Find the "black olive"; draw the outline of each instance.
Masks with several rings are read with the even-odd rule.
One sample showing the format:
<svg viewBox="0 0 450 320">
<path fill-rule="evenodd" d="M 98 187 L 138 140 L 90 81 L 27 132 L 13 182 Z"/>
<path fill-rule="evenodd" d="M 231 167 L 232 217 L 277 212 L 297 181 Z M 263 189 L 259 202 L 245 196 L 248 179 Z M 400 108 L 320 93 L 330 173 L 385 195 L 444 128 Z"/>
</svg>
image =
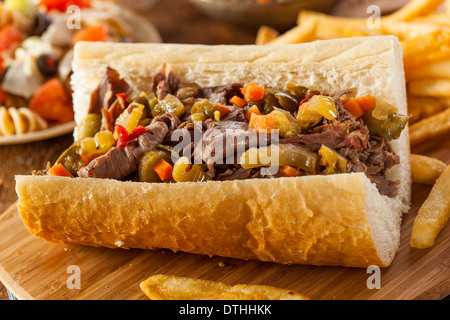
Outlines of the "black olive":
<svg viewBox="0 0 450 320">
<path fill-rule="evenodd" d="M 274 91 L 274 94 L 281 108 L 292 113 L 298 110 L 300 100 L 295 96 L 283 91 Z"/>
<path fill-rule="evenodd" d="M 57 63 L 58 65 L 57 59 L 52 55 L 48 54 L 44 54 L 40 56 L 39 56 L 37 60 L 37 65 L 40 71 L 44 76 L 49 77 L 55 76 L 57 72 Z"/>
<path fill-rule="evenodd" d="M 274 108 L 280 108 L 280 103 L 279 105 L 278 100 L 273 92 L 267 92 L 264 99 L 264 106 L 263 110 L 260 110 L 265 114 L 267 114 L 274 110 Z"/>
<path fill-rule="evenodd" d="M 35 17 L 34 25 L 32 35 L 35 35 L 40 36 L 46 31 L 48 27 L 51 23 L 51 21 L 48 15 L 43 13 L 38 13 Z"/>
</svg>

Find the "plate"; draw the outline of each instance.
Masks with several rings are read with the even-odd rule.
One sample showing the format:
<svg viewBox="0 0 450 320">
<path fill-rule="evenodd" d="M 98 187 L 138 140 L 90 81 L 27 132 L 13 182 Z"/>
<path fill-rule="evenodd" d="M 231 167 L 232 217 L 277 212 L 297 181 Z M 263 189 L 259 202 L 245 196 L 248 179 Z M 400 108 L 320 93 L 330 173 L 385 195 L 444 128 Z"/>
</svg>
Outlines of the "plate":
<svg viewBox="0 0 450 320">
<path fill-rule="evenodd" d="M 250 2 L 237 2 L 229 0 L 190 0 L 193 4 L 197 6 L 200 11 L 211 17 L 257 30 L 261 25 L 267 25 L 275 28 L 279 31 L 285 31 L 296 25 L 296 22 L 299 11 L 304 10 L 312 10 L 322 12 L 327 12 L 332 8 L 337 0 L 289 0 L 278 2 L 273 2 L 261 4 Z"/>
<path fill-rule="evenodd" d="M 75 127 L 75 122 L 69 122 L 71 123 L 66 123 L 58 125 L 52 126 L 46 129 L 17 135 L 5 136 L 0 136 L 0 145 L 5 145 L 20 144 L 38 141 L 47 139 L 59 136 L 73 131 Z"/>
</svg>

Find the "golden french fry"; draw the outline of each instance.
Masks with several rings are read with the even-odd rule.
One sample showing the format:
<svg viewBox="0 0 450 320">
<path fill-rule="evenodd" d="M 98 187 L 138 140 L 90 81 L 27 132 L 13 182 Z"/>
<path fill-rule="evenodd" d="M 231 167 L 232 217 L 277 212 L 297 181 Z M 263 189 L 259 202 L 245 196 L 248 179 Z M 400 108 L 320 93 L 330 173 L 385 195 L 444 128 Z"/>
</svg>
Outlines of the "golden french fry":
<svg viewBox="0 0 450 320">
<path fill-rule="evenodd" d="M 366 24 L 366 19 L 356 18 L 345 18 L 332 16 L 322 13 L 306 10 L 302 10 L 298 16 L 297 24 L 301 26 L 305 24 L 315 24 L 315 39 L 329 39 L 353 36 L 354 35 L 373 35 L 382 34 L 377 30 L 370 30 Z"/>
<path fill-rule="evenodd" d="M 412 80 L 424 78 L 450 78 L 450 59 L 444 59 L 446 60 L 437 61 L 429 63 L 425 65 L 419 66 L 405 70 L 406 72 L 406 80 Z"/>
<path fill-rule="evenodd" d="M 168 275 L 153 275 L 140 283 L 141 289 L 147 297 L 153 300 L 309 300 L 309 298 L 294 291 L 263 285 L 248 285 L 242 284 L 231 286 L 220 282 Z"/>
<path fill-rule="evenodd" d="M 410 81 L 408 84 L 408 93 L 415 96 L 436 97 L 450 97 L 450 79 L 438 78 L 433 79 L 421 79 Z"/>
<path fill-rule="evenodd" d="M 421 23 L 427 23 L 434 24 L 442 26 L 450 27 L 450 23 L 449 14 L 436 13 L 435 14 L 431 14 L 427 16 L 415 18 L 412 22 Z"/>
<path fill-rule="evenodd" d="M 380 31 L 386 34 L 393 35 L 397 36 L 400 40 L 410 39 L 414 39 L 420 37 L 426 36 L 435 32 L 443 32 L 441 26 L 431 24 L 417 23 L 412 22 L 396 21 L 381 17 Z"/>
<path fill-rule="evenodd" d="M 441 47 L 436 50 L 424 50 L 424 52 L 415 54 L 409 54 L 408 56 L 404 56 L 404 67 L 407 73 L 414 68 L 434 62 L 439 60 L 450 59 L 450 46 L 448 45 L 442 44 Z"/>
<path fill-rule="evenodd" d="M 403 51 L 403 58 L 406 71 L 413 67 L 424 64 L 432 58 L 436 58 L 437 53 L 442 52 L 443 57 L 447 53 L 445 46 L 450 43 L 450 32 L 446 30 L 438 29 L 407 39 L 401 40 Z M 448 53 L 449 57 L 450 53 Z"/>
<path fill-rule="evenodd" d="M 447 222 L 450 215 L 450 165 L 449 164 L 434 184 L 429 195 L 419 210 L 414 222 L 411 235 L 410 243 L 412 247 L 419 248 L 427 248 L 432 246 L 436 238 Z"/>
<path fill-rule="evenodd" d="M 444 133 L 450 131 L 450 108 L 436 114 L 427 118 L 421 120 L 413 124 L 409 127 L 410 141 L 411 146 L 415 145 L 428 139 L 430 139 L 436 136 Z"/>
<path fill-rule="evenodd" d="M 443 105 L 445 109 L 446 108 L 450 108 L 450 97 L 446 98 L 441 98 L 439 99 Z"/>
<path fill-rule="evenodd" d="M 445 5 L 445 13 L 448 15 L 450 15 L 450 0 L 446 0 Z"/>
<path fill-rule="evenodd" d="M 268 26 L 262 26 L 258 29 L 255 42 L 256 45 L 264 45 L 275 39 L 280 35 L 278 31 L 272 27 Z"/>
<path fill-rule="evenodd" d="M 309 20 L 301 25 L 293 28 L 287 31 L 283 34 L 271 41 L 266 44 L 272 45 L 287 44 L 306 42 L 314 41 L 315 26 L 315 22 L 313 20 Z"/>
<path fill-rule="evenodd" d="M 410 156 L 411 170 L 413 183 L 414 182 L 422 184 L 433 185 L 445 169 L 447 166 L 445 163 L 438 159 L 422 155 L 415 154 L 411 154 Z"/>
<path fill-rule="evenodd" d="M 386 18 L 398 21 L 409 21 L 417 17 L 424 16 L 428 15 L 436 11 L 441 4 L 442 4 L 443 0 L 412 0 L 401 8 L 390 15 L 386 16 Z"/>
<path fill-rule="evenodd" d="M 419 104 L 412 104 L 408 102 L 408 112 L 410 116 L 409 123 L 410 125 L 420 120 L 422 116 L 421 117 L 422 110 Z"/>
<path fill-rule="evenodd" d="M 408 95 L 408 112 L 414 116 L 415 113 L 419 113 L 421 118 L 426 118 L 438 113 L 444 109 L 444 105 L 442 101 L 438 99 L 429 97 L 417 97 Z"/>
</svg>

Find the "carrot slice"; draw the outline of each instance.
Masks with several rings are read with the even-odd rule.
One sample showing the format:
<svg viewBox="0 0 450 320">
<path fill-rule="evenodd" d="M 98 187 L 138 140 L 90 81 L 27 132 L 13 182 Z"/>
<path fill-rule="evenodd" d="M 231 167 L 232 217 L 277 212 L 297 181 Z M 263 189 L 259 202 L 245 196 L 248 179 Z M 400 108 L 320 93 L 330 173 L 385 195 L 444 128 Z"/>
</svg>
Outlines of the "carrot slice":
<svg viewBox="0 0 450 320">
<path fill-rule="evenodd" d="M 219 111 L 221 116 L 223 116 L 230 112 L 232 110 L 229 107 L 222 105 L 219 104 L 218 107 L 219 105 Z"/>
<path fill-rule="evenodd" d="M 248 84 L 241 90 L 241 91 L 244 96 L 245 103 L 246 102 L 253 102 L 260 101 L 265 98 L 264 97 L 264 86 L 259 86 L 252 82 Z"/>
<path fill-rule="evenodd" d="M 172 178 L 172 176 L 173 166 L 163 159 L 162 159 L 158 161 L 158 162 L 153 168 L 154 170 L 158 175 L 162 181 Z"/>
<path fill-rule="evenodd" d="M 357 118 L 361 117 L 364 113 L 364 112 L 361 108 L 358 102 L 355 98 L 350 98 L 344 106 L 353 116 Z"/>
<path fill-rule="evenodd" d="M 241 98 L 238 96 L 234 96 L 230 99 L 230 103 L 232 103 L 239 107 L 244 107 L 246 104 L 245 100 Z"/>
<path fill-rule="evenodd" d="M 251 116 L 249 124 L 249 128 L 253 129 L 256 131 L 265 131 L 269 132 L 277 127 L 275 125 L 275 120 L 273 116 L 271 115 L 259 115 L 255 113 L 252 113 Z"/>
<path fill-rule="evenodd" d="M 74 177 L 64 166 L 63 164 L 59 163 L 51 167 L 47 173 L 49 175 L 55 176 L 59 176 Z"/>
<path fill-rule="evenodd" d="M 373 96 L 363 96 L 365 97 L 361 97 L 357 98 L 357 101 L 363 111 L 373 110 L 376 106 L 377 99 Z"/>
<path fill-rule="evenodd" d="M 246 116 L 247 120 L 250 120 L 253 113 L 258 114 L 256 115 L 261 115 L 260 111 L 258 107 L 259 106 L 254 105 L 253 106 L 249 108 L 245 114 L 245 118 Z"/>
<path fill-rule="evenodd" d="M 297 169 L 291 166 L 287 165 L 280 167 L 280 170 L 284 177 L 293 177 L 302 176 L 303 174 Z"/>
</svg>

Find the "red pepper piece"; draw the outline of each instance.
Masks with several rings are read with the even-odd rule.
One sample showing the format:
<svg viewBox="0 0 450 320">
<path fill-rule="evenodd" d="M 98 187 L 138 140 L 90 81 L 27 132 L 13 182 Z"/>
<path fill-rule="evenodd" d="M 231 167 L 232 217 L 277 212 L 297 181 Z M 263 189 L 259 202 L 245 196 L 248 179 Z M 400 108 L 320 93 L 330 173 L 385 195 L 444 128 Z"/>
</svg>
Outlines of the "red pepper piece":
<svg viewBox="0 0 450 320">
<path fill-rule="evenodd" d="M 118 136 L 119 134 L 119 138 L 117 141 L 117 146 L 120 147 L 124 147 L 129 143 L 137 138 L 138 136 L 147 131 L 144 127 L 140 126 L 132 130 L 132 132 L 128 134 L 128 133 L 127 129 L 122 126 L 118 124 L 116 124 L 117 130 Z"/>
</svg>

